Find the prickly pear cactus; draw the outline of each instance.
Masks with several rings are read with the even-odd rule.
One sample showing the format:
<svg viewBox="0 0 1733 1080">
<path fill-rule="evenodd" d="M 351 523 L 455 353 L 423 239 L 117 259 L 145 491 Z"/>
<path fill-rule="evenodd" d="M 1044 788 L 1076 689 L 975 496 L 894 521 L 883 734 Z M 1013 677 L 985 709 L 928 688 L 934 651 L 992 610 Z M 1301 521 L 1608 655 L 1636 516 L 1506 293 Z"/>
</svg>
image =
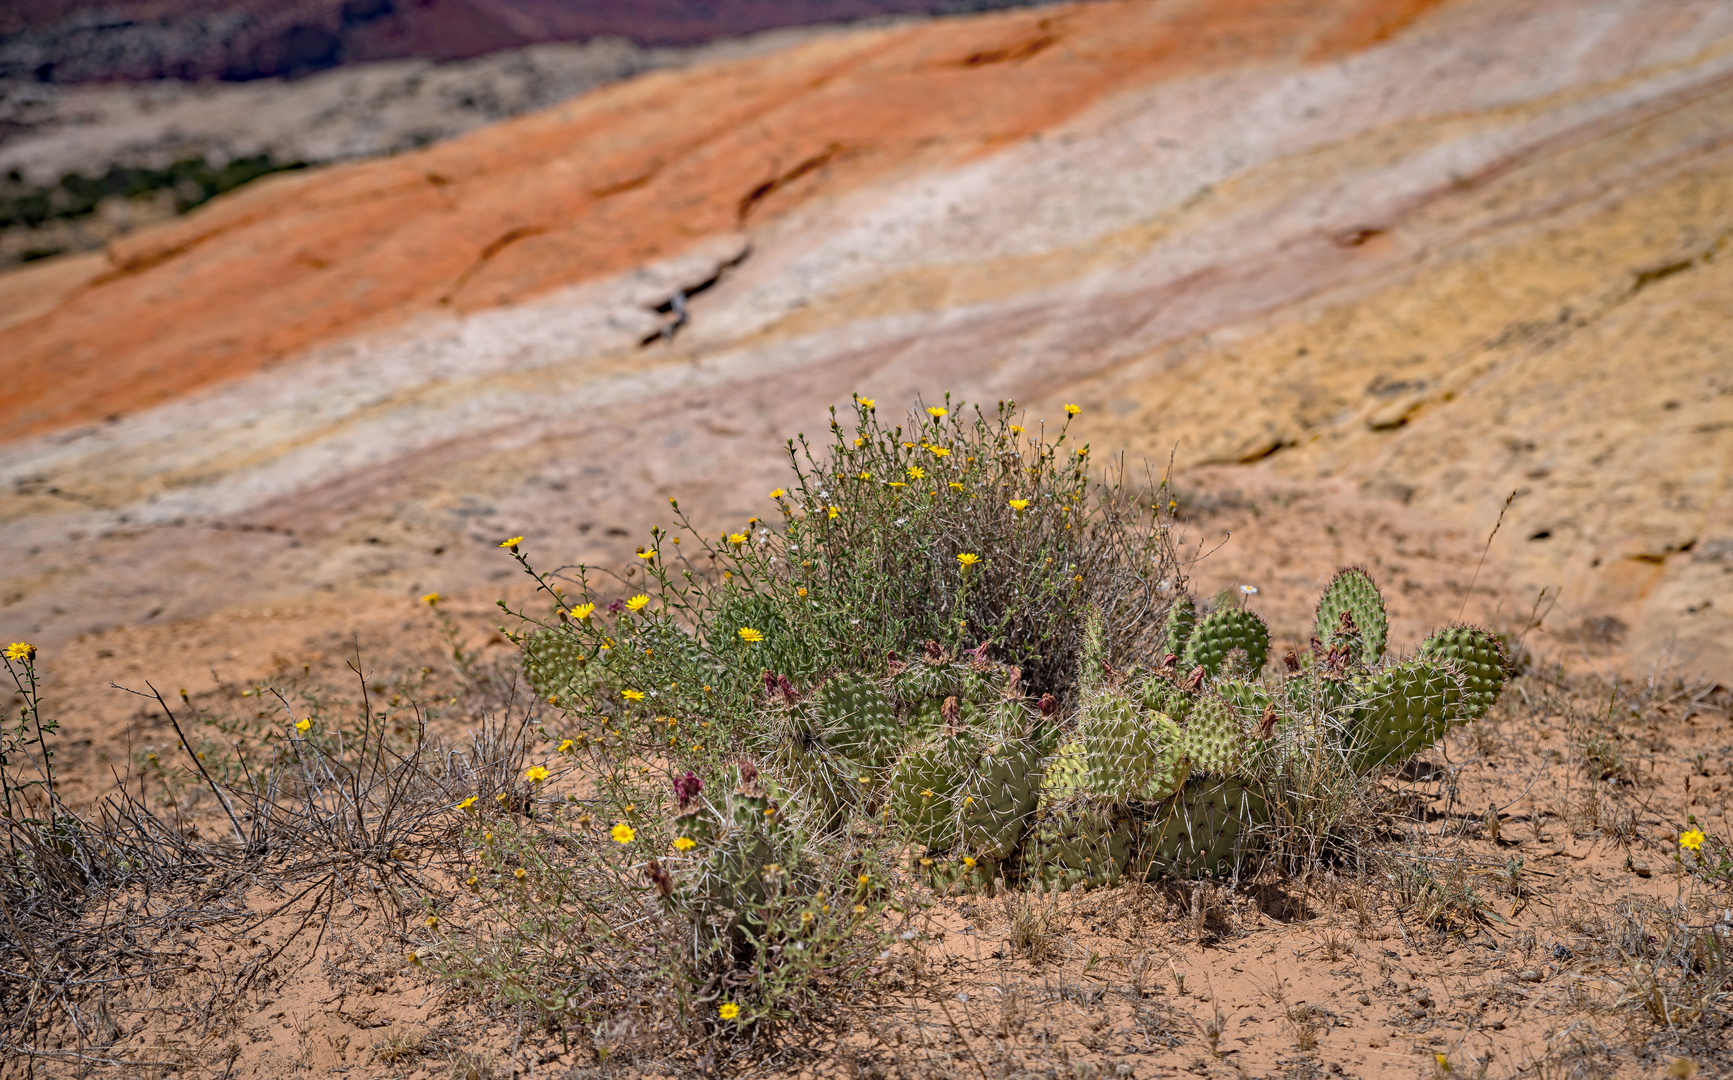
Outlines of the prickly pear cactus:
<svg viewBox="0 0 1733 1080">
<path fill-rule="evenodd" d="M 1178 793 L 1149 810 L 1140 830 L 1140 846 L 1133 869 L 1146 880 L 1232 875 L 1259 846 L 1258 828 L 1269 820 L 1268 802 L 1255 785 L 1236 779 L 1225 780 L 1194 778 Z"/>
<path fill-rule="evenodd" d="M 1184 656 L 1188 642 L 1197 622 L 1197 611 L 1195 603 L 1188 597 L 1181 597 L 1170 606 L 1164 621 L 1164 632 L 1163 636 L 1166 653 L 1178 656 Z"/>
<path fill-rule="evenodd" d="M 1384 655 L 1388 634 L 1388 618 L 1382 594 L 1368 572 L 1361 567 L 1349 567 L 1339 571 L 1321 597 L 1317 607 L 1314 633 L 1325 650 L 1337 644 L 1344 611 L 1350 615 L 1352 626 L 1359 636 L 1358 647 L 1353 649 L 1352 662 L 1364 665 L 1374 664 Z"/>
<path fill-rule="evenodd" d="M 813 815 L 818 829 L 832 829 L 844 823 L 849 810 L 863 801 L 873 790 L 876 771 L 844 754 L 831 744 L 823 730 L 805 712 L 795 711 L 773 729 L 771 766 L 779 781 L 801 796 L 802 810 Z"/>
<path fill-rule="evenodd" d="M 746 785 L 725 800 L 720 807 L 702 806 L 675 818 L 676 835 L 688 836 L 699 844 L 692 853 L 701 860 L 687 886 L 702 926 L 743 940 L 749 936 L 749 927 L 758 920 L 758 914 L 783 886 L 789 871 L 781 808 L 755 785 Z"/>
<path fill-rule="evenodd" d="M 1163 672 L 1148 677 L 1139 688 L 1140 700 L 1146 709 L 1159 713 L 1178 724 L 1183 724 L 1196 696 L 1187 691 L 1173 678 Z"/>
<path fill-rule="evenodd" d="M 1335 715 L 1353 700 L 1354 689 L 1347 677 L 1335 677 L 1317 667 L 1288 677 L 1282 684 L 1281 693 L 1287 714 L 1316 720 Z"/>
<path fill-rule="evenodd" d="M 1453 723 L 1465 719 L 1467 707 L 1462 678 L 1449 665 L 1436 660 L 1416 658 L 1382 670 L 1368 680 L 1360 692 L 1348 733 L 1350 753 L 1358 770 L 1364 772 L 1389 762 L 1404 760 L 1437 741 Z"/>
<path fill-rule="evenodd" d="M 1255 674 L 1261 670 L 1267 658 L 1269 643 L 1268 629 L 1260 618 L 1252 612 L 1235 607 L 1224 607 L 1212 612 L 1198 622 L 1189 639 L 1180 664 L 1182 670 L 1189 671 L 1201 665 L 1211 676 L 1220 672 L 1223 662 L 1230 650 L 1242 649 L 1247 657 L 1247 674 Z"/>
<path fill-rule="evenodd" d="M 1132 823 L 1124 807 L 1085 799 L 1070 799 L 1050 805 L 1037 821 L 1024 848 L 1023 875 L 1030 884 L 1053 891 L 1064 891 L 1080 883 L 1087 889 L 1118 886 L 1130 859 L 1134 836 Z"/>
<path fill-rule="evenodd" d="M 589 685 L 585 672 L 587 660 L 577 639 L 570 633 L 557 628 L 536 631 L 523 639 L 524 667 L 526 679 L 539 698 L 564 699 L 581 693 Z"/>
<path fill-rule="evenodd" d="M 1486 713 L 1502 690 L 1508 665 L 1508 656 L 1501 641 L 1489 631 L 1472 626 L 1458 625 L 1436 630 L 1419 647 L 1417 656 L 1447 662 L 1462 677 L 1464 690 L 1463 720 L 1477 720 Z"/>
<path fill-rule="evenodd" d="M 901 749 L 902 729 L 895 722 L 890 701 L 878 681 L 862 674 L 838 675 L 826 681 L 810 706 L 815 728 L 827 734 L 826 742 L 842 754 L 862 764 L 875 768 L 888 764 Z"/>
<path fill-rule="evenodd" d="M 1213 690 L 1200 693 L 1189 713 L 1184 731 L 1183 750 L 1194 771 L 1225 778 L 1237 771 L 1246 748 L 1248 726 L 1237 709 Z"/>
<path fill-rule="evenodd" d="M 948 850 L 955 845 L 958 835 L 955 801 L 979 750 L 977 735 L 965 728 L 951 728 L 937 733 L 907 750 L 893 768 L 888 784 L 889 808 L 893 816 L 909 832 L 912 842 L 929 849 Z"/>
<path fill-rule="evenodd" d="M 1059 747 L 1046 764 L 1042 783 L 1039 790 L 1039 807 L 1044 810 L 1052 802 L 1068 799 L 1084 793 L 1087 787 L 1088 767 L 1085 746 L 1081 740 L 1073 740 Z"/>
<path fill-rule="evenodd" d="M 1042 775 L 1039 752 L 1027 742 L 1008 740 L 987 746 L 967 767 L 954 799 L 959 829 L 959 848 L 979 861 L 1001 862 L 1011 857 L 1022 839 L 1036 806 Z"/>
<path fill-rule="evenodd" d="M 1110 693 L 1099 695 L 1086 704 L 1079 728 L 1084 754 L 1087 788 L 1091 793 L 1114 800 L 1162 798 L 1171 793 L 1183 781 L 1187 766 L 1183 731 L 1163 713 L 1149 711 L 1130 698 Z"/>
</svg>

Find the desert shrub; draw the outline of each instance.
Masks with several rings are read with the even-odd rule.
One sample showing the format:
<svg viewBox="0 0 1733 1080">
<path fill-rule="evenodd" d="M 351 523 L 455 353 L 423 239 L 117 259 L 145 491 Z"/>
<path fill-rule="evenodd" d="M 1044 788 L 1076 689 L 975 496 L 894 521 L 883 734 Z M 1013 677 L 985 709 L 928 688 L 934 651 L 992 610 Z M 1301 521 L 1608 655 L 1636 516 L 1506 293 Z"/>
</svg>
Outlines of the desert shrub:
<svg viewBox="0 0 1733 1080">
<path fill-rule="evenodd" d="M 790 439 L 791 481 L 769 494 L 778 522 L 755 518 L 711 540 L 674 508 L 677 531 L 654 530 L 637 566 L 615 579 L 583 567 L 536 576 L 555 606 L 547 619 L 530 619 L 527 657 L 532 683 L 611 716 L 627 712 L 630 692 L 653 697 L 660 716 L 702 715 L 740 731 L 754 722 L 765 670 L 781 675 L 803 690 L 832 670 L 882 670 L 891 659 L 918 653 L 929 640 L 953 653 L 984 646 L 995 659 L 1018 667 L 1025 690 L 1067 697 L 1074 690 L 1084 615 L 1096 611 L 1104 624 L 1109 660 L 1123 663 L 1154 650 L 1159 616 L 1183 579 L 1166 533 L 1165 483 L 1130 486 L 1119 466 L 1092 477 L 1088 446 L 1071 448 L 1065 424 L 1052 436 L 1024 429 L 1014 403 L 1003 402 L 990 414 L 947 404 L 916 411 L 899 427 L 881 423 L 873 400 L 856 399 L 852 426 L 832 416 L 829 440 L 821 446 Z M 528 555 L 512 545 L 527 570 Z"/>
</svg>

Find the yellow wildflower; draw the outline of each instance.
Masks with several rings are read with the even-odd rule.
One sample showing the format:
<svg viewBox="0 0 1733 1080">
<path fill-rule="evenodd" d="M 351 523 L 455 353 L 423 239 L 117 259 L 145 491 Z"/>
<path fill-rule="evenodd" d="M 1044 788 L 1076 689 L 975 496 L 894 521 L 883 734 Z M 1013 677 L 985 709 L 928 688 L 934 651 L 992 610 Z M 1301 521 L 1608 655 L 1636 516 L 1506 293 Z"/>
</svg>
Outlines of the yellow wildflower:
<svg viewBox="0 0 1733 1080">
<path fill-rule="evenodd" d="M 1014 434 L 1019 435 L 1023 433 L 1025 429 L 1020 425 L 1013 424 L 1009 426 L 1009 431 Z"/>
<path fill-rule="evenodd" d="M 732 1002 L 728 1002 L 720 1006 L 719 1011 L 720 1018 L 724 1020 L 735 1020 L 740 1014 L 740 1008 L 738 1004 Z"/>
<path fill-rule="evenodd" d="M 918 466 L 912 465 L 907 467 L 906 472 L 909 478 L 916 480 L 924 479 L 925 475 L 924 470 Z"/>
<path fill-rule="evenodd" d="M 783 488 L 779 487 L 770 492 L 769 497 L 773 499 L 778 499 L 783 497 L 787 494 Z"/>
<path fill-rule="evenodd" d="M 515 553 L 518 547 L 522 542 L 524 538 L 520 535 L 501 542 L 499 546 L 510 550 Z"/>
<path fill-rule="evenodd" d="M 412 950 L 408 952 L 406 958 L 408 963 L 414 966 L 419 966 L 421 962 L 418 952 Z"/>
<path fill-rule="evenodd" d="M 303 734 L 307 733 L 312 726 L 312 722 L 310 718 L 303 718 L 295 723 L 294 728 Z"/>
<path fill-rule="evenodd" d="M 903 488 L 907 487 L 907 483 L 900 481 L 890 481 L 887 486 L 894 488 Z"/>
<path fill-rule="evenodd" d="M 616 842 L 623 845 L 634 841 L 636 834 L 634 829 L 627 822 L 621 821 L 611 828 L 610 836 Z"/>
<path fill-rule="evenodd" d="M 955 490 L 961 491 L 964 490 L 964 485 L 955 481 L 949 482 L 949 487 Z"/>
<path fill-rule="evenodd" d="M 557 753 L 565 753 L 570 751 L 574 745 L 574 741 L 570 739 L 566 739 L 561 742 L 557 749 Z"/>
<path fill-rule="evenodd" d="M 977 554 L 964 552 L 958 555 L 957 560 L 964 569 L 971 567 L 980 561 L 980 557 Z"/>
<path fill-rule="evenodd" d="M 928 450 L 934 457 L 941 458 L 947 456 L 952 452 L 948 448 L 937 446 L 929 446 Z"/>
<path fill-rule="evenodd" d="M 1063 408 L 1067 415 L 1074 416 L 1080 412 L 1080 407 L 1074 404 L 1066 404 Z"/>
<path fill-rule="evenodd" d="M 919 861 L 921 866 L 928 867 L 934 865 L 934 860 L 929 857 L 922 857 Z"/>
<path fill-rule="evenodd" d="M 857 904 L 854 908 L 854 912 L 858 915 L 863 915 L 867 913 L 867 907 L 863 904 Z"/>
<path fill-rule="evenodd" d="M 748 537 L 742 533 L 733 533 L 726 536 L 727 542 L 735 546 L 739 546 L 747 542 Z"/>
<path fill-rule="evenodd" d="M 472 811 L 477 797 L 473 795 L 460 802 L 455 808 L 466 811 Z"/>
<path fill-rule="evenodd" d="M 808 590 L 804 587 L 799 587 L 797 590 L 797 597 L 804 599 L 808 594 Z"/>
<path fill-rule="evenodd" d="M 856 478 L 862 481 L 866 481 L 871 479 L 871 475 L 869 471 L 863 471 L 857 474 Z"/>
<path fill-rule="evenodd" d="M 584 603 L 571 609 L 571 616 L 581 621 L 589 619 L 593 613 L 595 608 L 594 603 Z"/>
<path fill-rule="evenodd" d="M 439 919 L 437 915 L 430 915 L 425 918 L 424 923 L 430 929 L 439 927 Z"/>
<path fill-rule="evenodd" d="M 973 869 L 976 865 L 976 860 L 972 857 L 964 856 L 962 860 L 966 867 Z"/>
<path fill-rule="evenodd" d="M 863 873 L 858 876 L 859 883 L 863 884 L 869 884 L 871 880 L 871 875 L 869 874 Z"/>
<path fill-rule="evenodd" d="M 630 610 L 634 612 L 641 611 L 649 602 L 648 596 L 644 594 L 638 594 L 627 600 L 625 606 Z"/>
<path fill-rule="evenodd" d="M 677 850 L 683 852 L 693 849 L 696 845 L 696 841 L 688 837 L 682 836 L 677 838 L 673 842 L 673 847 Z"/>
<path fill-rule="evenodd" d="M 834 519 L 839 516 L 840 512 L 839 508 L 833 505 L 827 507 L 827 515 L 829 519 Z"/>
<path fill-rule="evenodd" d="M 524 775 L 525 779 L 533 783 L 539 783 L 545 781 L 550 774 L 548 769 L 541 765 L 537 765 L 527 769 Z"/>
<path fill-rule="evenodd" d="M 1695 851 L 1700 851 L 1702 845 L 1706 838 L 1705 834 L 1699 829 L 1694 828 L 1679 836 L 1679 842 L 1682 847 Z"/>
<path fill-rule="evenodd" d="M 522 881 L 526 878 L 527 875 L 526 870 L 520 867 L 514 871 L 514 875 L 517 880 Z"/>
<path fill-rule="evenodd" d="M 653 559 L 657 553 L 654 549 L 647 550 L 641 547 L 635 552 L 640 559 L 649 560 Z"/>
<path fill-rule="evenodd" d="M 876 403 L 875 399 L 865 398 L 858 398 L 857 400 L 860 406 L 869 409 L 874 409 Z"/>
<path fill-rule="evenodd" d="M 738 636 L 744 641 L 750 643 L 760 642 L 764 640 L 764 636 L 761 631 L 748 627 L 742 627 L 737 632 Z"/>
<path fill-rule="evenodd" d="M 940 407 L 928 407 L 926 411 L 931 416 L 935 418 L 941 418 L 947 415 L 947 409 Z"/>
<path fill-rule="evenodd" d="M 1029 500 L 1025 499 L 1013 499 L 1009 501 L 1010 507 L 1017 511 L 1024 511 L 1029 505 Z"/>
<path fill-rule="evenodd" d="M 639 701 L 643 700 L 645 696 L 643 692 L 631 689 L 621 691 L 622 696 L 628 700 L 633 701 Z"/>
<path fill-rule="evenodd" d="M 860 436 L 855 439 L 853 445 L 857 448 L 863 447 L 866 441 L 865 436 Z"/>
<path fill-rule="evenodd" d="M 421 601 L 431 606 L 439 603 L 443 598 L 438 592 L 431 592 L 421 597 Z"/>
</svg>

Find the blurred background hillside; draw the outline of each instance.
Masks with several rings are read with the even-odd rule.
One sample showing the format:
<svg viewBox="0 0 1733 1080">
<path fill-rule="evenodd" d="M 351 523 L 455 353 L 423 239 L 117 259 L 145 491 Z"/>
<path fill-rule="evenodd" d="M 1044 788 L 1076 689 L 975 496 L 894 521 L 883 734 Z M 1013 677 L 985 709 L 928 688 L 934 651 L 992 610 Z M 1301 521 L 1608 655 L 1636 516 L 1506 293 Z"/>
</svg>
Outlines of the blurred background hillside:
<svg viewBox="0 0 1733 1080">
<path fill-rule="evenodd" d="M 1025 402 L 1035 422 L 1076 401 L 1085 440 L 1179 472 L 1193 544 L 1202 587 L 1256 584 L 1279 632 L 1298 633 L 1319 583 L 1341 562 L 1367 562 L 1392 594 L 1400 628 L 1467 616 L 1522 631 L 1545 653 L 1614 669 L 1673 661 L 1733 682 L 1733 277 L 1733 6 L 1717 0 L 1327 0 L 1127 0 L 1031 6 L 893 3 L 555 3 L 550 0 L 15 3 L 0 18 L 0 343 L 7 359 L 0 417 L 0 618 L 7 636 L 67 650 L 70 682 L 150 670 L 259 665 L 337 632 L 392 633 L 432 589 L 481 611 L 516 581 L 494 546 L 516 534 L 546 563 L 623 564 L 675 496 L 708 528 L 767 513 L 789 435 L 815 431 L 856 390 L 898 411 L 922 395 Z"/>
</svg>

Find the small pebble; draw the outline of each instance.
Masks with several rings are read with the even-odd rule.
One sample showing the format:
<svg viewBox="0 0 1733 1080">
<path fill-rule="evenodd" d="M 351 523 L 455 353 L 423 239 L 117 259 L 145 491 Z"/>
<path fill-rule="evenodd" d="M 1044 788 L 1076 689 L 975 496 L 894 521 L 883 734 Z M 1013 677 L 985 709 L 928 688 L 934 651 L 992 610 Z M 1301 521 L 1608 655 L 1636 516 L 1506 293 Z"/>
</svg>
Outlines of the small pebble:
<svg viewBox="0 0 1733 1080">
<path fill-rule="evenodd" d="M 1651 869 L 1645 861 L 1633 859 L 1627 864 L 1630 871 L 1640 877 L 1647 878 L 1651 877 L 1652 873 Z"/>
<path fill-rule="evenodd" d="M 1544 978 L 1544 974 L 1540 971 L 1536 969 L 1526 969 L 1518 973 L 1517 977 L 1520 981 L 1529 982 L 1541 982 Z"/>
</svg>

